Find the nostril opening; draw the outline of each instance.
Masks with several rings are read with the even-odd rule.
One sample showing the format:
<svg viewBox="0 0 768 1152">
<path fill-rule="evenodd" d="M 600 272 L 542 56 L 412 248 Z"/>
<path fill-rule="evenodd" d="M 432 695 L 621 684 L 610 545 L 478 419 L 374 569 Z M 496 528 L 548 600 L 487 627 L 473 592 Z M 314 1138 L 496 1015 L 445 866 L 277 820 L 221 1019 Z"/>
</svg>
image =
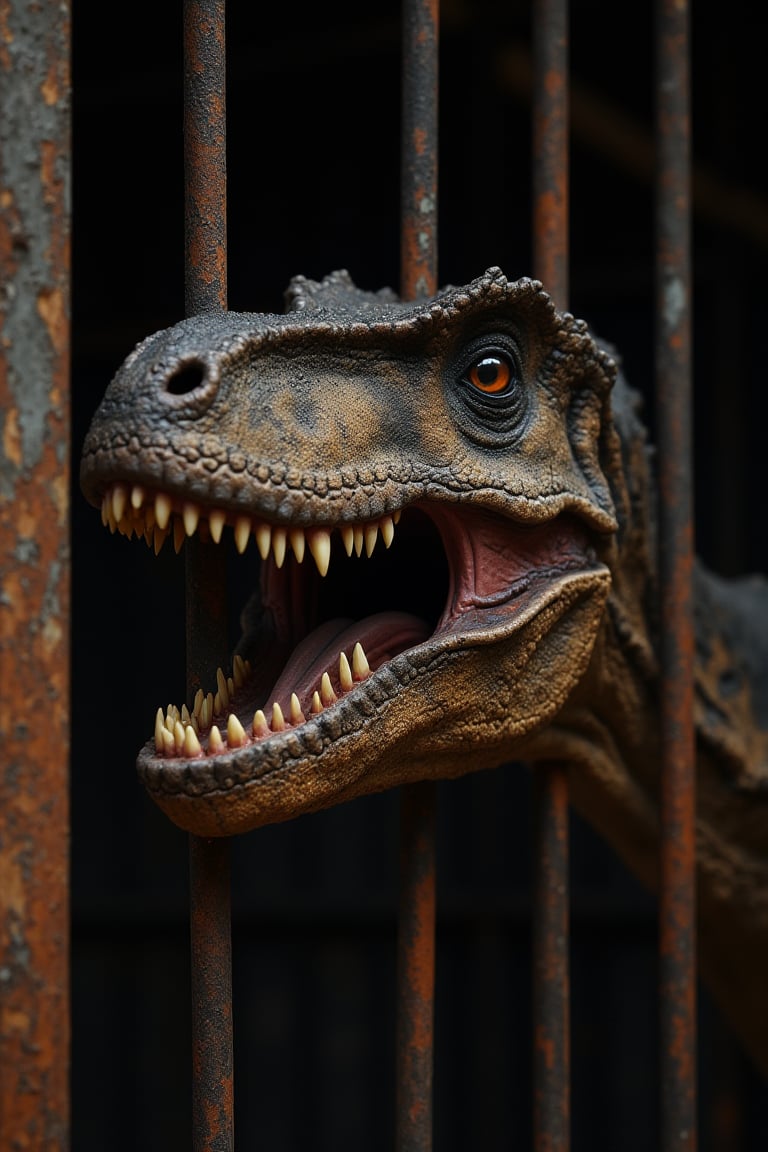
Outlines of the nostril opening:
<svg viewBox="0 0 768 1152">
<path fill-rule="evenodd" d="M 201 386 L 206 381 L 206 365 L 200 361 L 188 361 L 177 368 L 166 380 L 165 385 L 166 391 L 173 395 L 179 396 L 189 394 Z"/>
</svg>

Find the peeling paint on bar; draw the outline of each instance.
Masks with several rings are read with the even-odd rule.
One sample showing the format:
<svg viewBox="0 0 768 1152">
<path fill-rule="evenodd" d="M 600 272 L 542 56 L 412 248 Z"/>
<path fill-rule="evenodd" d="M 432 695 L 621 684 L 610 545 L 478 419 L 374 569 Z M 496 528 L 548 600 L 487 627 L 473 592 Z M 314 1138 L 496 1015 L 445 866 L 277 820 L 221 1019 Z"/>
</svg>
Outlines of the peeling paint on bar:
<svg viewBox="0 0 768 1152">
<path fill-rule="evenodd" d="M 70 132 L 69 77 L 70 12 L 67 3 L 33 6 L 13 0 L 0 3 L 0 305 L 0 738 L 4 752 L 0 781 L 0 1146 L 65 1150 L 68 1146 L 69 1002 L 68 807 L 69 697 L 69 145 Z M 29 721 L 45 715 L 45 724 Z"/>
</svg>

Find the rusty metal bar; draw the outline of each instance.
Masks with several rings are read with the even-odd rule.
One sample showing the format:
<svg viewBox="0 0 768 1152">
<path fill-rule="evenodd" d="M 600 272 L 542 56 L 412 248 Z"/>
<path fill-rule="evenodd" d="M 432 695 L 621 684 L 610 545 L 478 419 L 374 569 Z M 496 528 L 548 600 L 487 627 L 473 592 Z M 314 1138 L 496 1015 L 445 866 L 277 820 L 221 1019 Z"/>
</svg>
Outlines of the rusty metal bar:
<svg viewBox="0 0 768 1152">
<path fill-rule="evenodd" d="M 4 761 L 0 777 L 0 1146 L 63 1150 L 69 1147 L 69 914 L 68 891 L 69 618 L 70 586 L 69 534 L 70 92 L 70 11 L 68 3 L 40 5 L 8 0 L 2 6 L 0 45 L 0 495 L 0 741 Z"/>
<path fill-rule="evenodd" d="M 227 308 L 226 214 L 225 0 L 184 0 L 185 301 L 187 315 Z M 193 1088 L 193 1152 L 232 1152 L 234 1145 L 230 850 L 229 842 L 190 837 Z M 187 541 L 187 679 L 190 698 L 198 686 L 213 683 L 217 663 L 227 650 L 224 551 L 192 538 Z"/>
<path fill-rule="evenodd" d="M 693 562 L 691 326 L 688 22 L 687 0 L 657 0 L 657 255 L 656 272 L 657 314 L 656 355 L 659 462 L 659 564 L 661 593 L 662 723 L 661 787 L 662 833 L 660 868 L 659 940 L 661 1041 L 661 1115 L 663 1152 L 694 1152 L 696 1142 L 695 790 L 695 750 L 693 720 L 693 661 L 694 651 L 691 579 Z"/>
<path fill-rule="evenodd" d="M 431 781 L 404 787 L 401 800 L 401 859 L 397 989 L 396 1152 L 428 1152 L 432 1147 L 432 1098 L 434 1010 L 436 865 L 435 860 L 436 786 Z M 432 296 L 437 289 L 437 205 L 439 0 L 404 0 L 402 16 L 401 295 L 406 299 Z"/>
<path fill-rule="evenodd" d="M 533 998 L 534 1030 L 533 1078 L 534 1086 L 534 1148 L 543 1152 L 562 1152 L 570 1146 L 570 991 L 568 949 L 569 936 L 568 799 L 568 779 L 563 767 L 554 763 L 536 766 L 534 781 L 535 840 L 533 958 L 534 993 Z"/>
<path fill-rule="evenodd" d="M 431 296 L 437 291 L 438 84 L 439 0 L 405 0 L 403 7 L 402 81 L 401 216 L 401 294 L 405 300 Z"/>
<path fill-rule="evenodd" d="M 403 789 L 401 808 L 401 853 L 398 969 L 396 1152 L 427 1152 L 432 1146 L 432 1100 L 435 944 L 435 834 L 436 790 L 433 782 L 423 782 Z"/>
<path fill-rule="evenodd" d="M 570 1145 L 570 1025 L 568 813 L 568 778 L 564 765 L 549 762 L 535 768 L 535 852 L 533 962 L 534 1043 L 534 1103 L 533 1116 L 534 1148 L 539 1152 L 567 1152 Z M 568 0 L 535 0 L 533 34 L 533 270 L 561 310 L 568 305 Z"/>
</svg>

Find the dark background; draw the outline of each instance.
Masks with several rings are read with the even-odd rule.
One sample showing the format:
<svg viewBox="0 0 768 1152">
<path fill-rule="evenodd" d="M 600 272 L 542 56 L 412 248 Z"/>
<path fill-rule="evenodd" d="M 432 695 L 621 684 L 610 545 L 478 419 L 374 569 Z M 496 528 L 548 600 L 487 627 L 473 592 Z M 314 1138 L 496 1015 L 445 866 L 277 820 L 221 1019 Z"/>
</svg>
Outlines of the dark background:
<svg viewBox="0 0 768 1152">
<path fill-rule="evenodd" d="M 76 489 L 74 496 L 74 684 L 73 811 L 74 1149 L 78 1152 L 169 1152 L 190 1147 L 187 839 L 147 801 L 134 776 L 135 751 L 151 734 L 155 708 L 183 695 L 183 562 L 168 547 L 157 560 L 142 546 L 107 534 Z M 237 1148 L 375 1150 L 392 1148 L 398 798 L 389 793 L 242 838 L 234 846 L 235 1093 Z M 365 289 L 399 282 L 399 14 L 397 5 L 229 3 L 229 305 L 236 310 L 276 311 L 289 277 L 346 267 Z M 706 561 L 726 574 L 768 568 L 764 467 L 768 453 L 763 338 L 767 308 L 768 191 L 765 179 L 764 8 L 737 1 L 695 7 L 693 72 L 697 538 Z M 112 374 L 137 340 L 183 316 L 181 5 L 136 0 L 127 7 L 82 0 L 75 5 L 74 353 L 75 463 L 90 418 Z M 513 766 L 441 787 L 436 1052 L 436 1148 L 441 1152 L 530 1146 L 530 794 L 525 770 Z M 575 0 L 573 6 L 572 309 L 621 350 L 629 379 L 652 401 L 653 322 L 652 205 L 652 6 Z M 657 1146 L 655 907 L 605 848 L 575 816 L 573 820 L 573 1149 L 643 1151 Z M 530 273 L 530 107 L 519 78 L 529 39 L 527 3 L 450 0 L 442 7 L 440 280 L 461 284 L 497 263 L 510 277 Z M 706 1152 L 751 1150 L 768 1144 L 768 1095 L 704 995 L 701 1012 L 701 1147 Z"/>
</svg>

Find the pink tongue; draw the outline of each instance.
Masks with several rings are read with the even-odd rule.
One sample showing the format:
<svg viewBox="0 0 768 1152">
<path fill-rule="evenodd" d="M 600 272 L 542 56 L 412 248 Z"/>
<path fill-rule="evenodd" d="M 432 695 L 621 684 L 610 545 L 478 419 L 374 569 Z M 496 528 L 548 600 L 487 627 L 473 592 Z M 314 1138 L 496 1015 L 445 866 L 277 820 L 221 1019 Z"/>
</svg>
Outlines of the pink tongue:
<svg viewBox="0 0 768 1152">
<path fill-rule="evenodd" d="M 357 642 L 361 643 L 372 671 L 397 654 L 427 639 L 432 632 L 425 621 L 413 615 L 397 612 L 383 612 L 355 622 L 347 618 L 339 618 L 326 622 L 303 639 L 293 652 L 267 699 L 270 706 L 276 699 L 286 712 L 292 693 L 296 693 L 303 707 L 308 706 L 314 691 L 318 690 L 322 674 L 327 671 L 336 692 L 340 694 L 339 673 L 339 655 L 343 650 L 351 661 L 352 650 Z"/>
</svg>

